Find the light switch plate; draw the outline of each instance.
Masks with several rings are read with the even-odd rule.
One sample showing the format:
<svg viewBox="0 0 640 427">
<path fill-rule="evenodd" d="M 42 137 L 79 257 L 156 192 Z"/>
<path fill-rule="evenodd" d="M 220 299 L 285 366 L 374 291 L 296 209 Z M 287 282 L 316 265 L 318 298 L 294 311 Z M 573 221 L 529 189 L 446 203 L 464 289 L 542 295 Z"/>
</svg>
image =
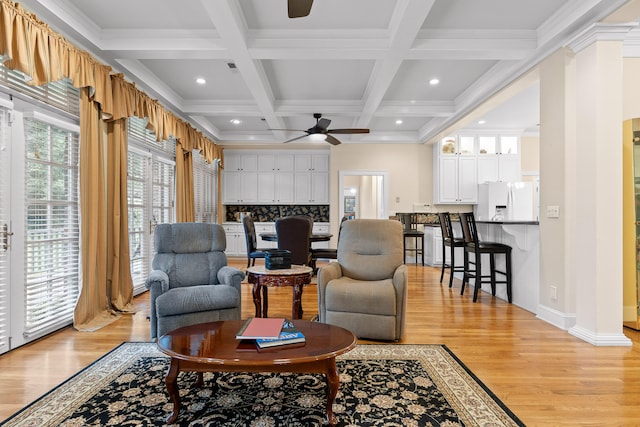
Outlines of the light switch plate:
<svg viewBox="0 0 640 427">
<path fill-rule="evenodd" d="M 559 210 L 559 206 L 555 205 L 551 205 L 553 206 L 547 206 L 547 217 L 550 218 L 559 218 L 559 214 L 560 214 Z"/>
</svg>

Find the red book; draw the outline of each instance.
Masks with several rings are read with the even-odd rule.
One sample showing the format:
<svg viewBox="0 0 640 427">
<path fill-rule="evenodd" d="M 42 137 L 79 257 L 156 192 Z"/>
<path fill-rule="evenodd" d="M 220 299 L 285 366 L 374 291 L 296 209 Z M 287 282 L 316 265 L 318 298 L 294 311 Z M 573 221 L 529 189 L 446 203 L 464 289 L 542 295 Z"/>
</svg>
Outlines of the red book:
<svg viewBox="0 0 640 427">
<path fill-rule="evenodd" d="M 285 319 L 283 318 L 249 318 L 235 336 L 238 339 L 269 339 L 278 338 L 283 326 Z"/>
</svg>

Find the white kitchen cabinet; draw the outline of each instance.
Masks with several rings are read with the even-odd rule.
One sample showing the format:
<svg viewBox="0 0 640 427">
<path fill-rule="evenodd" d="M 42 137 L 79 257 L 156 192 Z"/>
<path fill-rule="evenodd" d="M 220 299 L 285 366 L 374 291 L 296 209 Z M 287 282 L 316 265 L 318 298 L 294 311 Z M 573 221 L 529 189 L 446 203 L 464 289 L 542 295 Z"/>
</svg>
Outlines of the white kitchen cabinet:
<svg viewBox="0 0 640 427">
<path fill-rule="evenodd" d="M 263 203 L 288 204 L 294 202 L 294 189 L 293 185 L 294 175 L 294 155 L 290 153 L 279 153 L 275 154 L 269 153 L 263 153 L 258 156 L 258 202 Z"/>
<path fill-rule="evenodd" d="M 295 203 L 302 204 L 329 204 L 328 173 L 325 172 L 301 173 L 296 172 L 295 176 L 294 197 Z"/>
<path fill-rule="evenodd" d="M 295 153 L 295 173 L 306 172 L 329 172 L 329 155 L 325 153 Z"/>
<path fill-rule="evenodd" d="M 258 172 L 258 203 L 265 204 L 289 204 L 294 202 L 294 176 L 293 172 L 281 172 L 277 173 L 269 172 Z"/>
<path fill-rule="evenodd" d="M 445 156 L 436 160 L 437 179 L 435 181 L 435 203 L 446 204 L 472 204 L 477 202 L 477 183 L 476 158 L 469 156 L 453 157 L 455 156 Z"/>
<path fill-rule="evenodd" d="M 248 153 L 235 153 L 231 152 L 225 155 L 223 175 L 223 204 L 257 203 L 258 199 L 258 175 L 257 171 L 258 163 L 258 158 L 256 154 Z"/>
<path fill-rule="evenodd" d="M 434 203 L 445 204 L 472 204 L 477 202 L 477 159 L 475 153 L 475 138 L 464 137 L 447 137 L 434 147 L 434 168 L 436 172 L 434 182 Z"/>
<path fill-rule="evenodd" d="M 258 200 L 258 185 L 257 172 L 245 171 L 225 171 L 223 173 L 223 203 L 228 204 L 237 204 L 256 203 Z"/>
<path fill-rule="evenodd" d="M 302 204 L 325 204 L 329 203 L 329 178 L 328 174 L 329 164 L 329 155 L 324 153 L 319 154 L 315 153 L 295 154 L 295 167 L 294 202 Z"/>
<path fill-rule="evenodd" d="M 317 233 L 329 233 L 330 227 L 331 226 L 327 223 L 314 223 L 312 231 L 312 233 L 316 234 Z M 312 248 L 317 249 L 324 249 L 329 248 L 329 241 L 326 241 L 322 242 L 313 242 L 312 244 Z"/>
<path fill-rule="evenodd" d="M 425 238 L 425 263 L 430 266 L 441 266 L 443 261 L 442 240 L 442 235 L 440 227 L 428 226 L 424 226 Z"/>
<path fill-rule="evenodd" d="M 260 238 L 260 234 L 265 233 L 275 233 L 275 223 L 268 222 L 270 223 L 256 223 L 254 224 L 256 232 L 257 240 L 257 247 L 262 248 L 277 248 L 277 241 L 272 242 L 263 240 Z"/>
<path fill-rule="evenodd" d="M 459 136 L 452 136 L 443 138 L 438 145 L 438 154 L 443 157 L 448 156 L 476 156 L 476 140 L 474 136 L 469 136 L 461 135 Z"/>
<path fill-rule="evenodd" d="M 249 153 L 227 152 L 224 159 L 224 171 L 249 171 L 256 172 L 258 165 L 258 158 L 257 154 Z"/>
<path fill-rule="evenodd" d="M 440 226 L 425 226 L 425 263 L 430 266 L 441 267 L 446 258 L 446 262 L 450 263 L 450 252 L 451 248 L 448 246 L 444 247 L 445 252 L 443 252 L 442 241 L 442 235 Z M 456 266 L 459 267 L 463 265 L 464 253 L 464 249 L 461 247 L 455 247 L 455 256 Z M 456 237 L 461 237 L 457 231 L 458 225 L 454 222 L 453 226 Z M 462 272 L 456 272 L 456 277 L 462 281 Z M 445 280 L 448 281 L 449 268 L 447 268 L 445 272 Z"/>
<path fill-rule="evenodd" d="M 518 136 L 479 136 L 478 141 L 479 148 L 477 160 L 478 176 L 478 183 L 502 181 L 508 182 L 521 180 L 520 148 L 520 142 Z"/>
<path fill-rule="evenodd" d="M 298 150 L 277 150 L 250 152 L 246 152 L 242 150 L 230 150 L 225 152 L 225 156 L 222 189 L 222 199 L 224 204 L 329 204 L 329 178 L 328 174 L 329 164 L 329 152 L 314 152 Z"/>
<path fill-rule="evenodd" d="M 242 224 L 238 223 L 226 223 L 222 225 L 225 232 L 227 245 L 225 252 L 226 255 L 231 256 L 246 256 L 246 244 L 244 230 Z"/>
<path fill-rule="evenodd" d="M 258 172 L 294 172 L 294 155 L 289 153 L 262 153 L 258 155 Z"/>
</svg>

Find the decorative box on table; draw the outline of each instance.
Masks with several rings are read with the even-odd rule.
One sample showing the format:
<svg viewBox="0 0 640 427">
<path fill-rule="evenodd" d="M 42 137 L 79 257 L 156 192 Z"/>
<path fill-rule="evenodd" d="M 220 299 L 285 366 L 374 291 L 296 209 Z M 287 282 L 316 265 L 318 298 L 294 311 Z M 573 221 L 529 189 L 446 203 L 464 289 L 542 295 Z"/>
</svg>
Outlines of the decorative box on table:
<svg viewBox="0 0 640 427">
<path fill-rule="evenodd" d="M 288 250 L 273 249 L 265 250 L 265 266 L 267 270 L 286 269 L 291 268 L 291 252 Z"/>
</svg>

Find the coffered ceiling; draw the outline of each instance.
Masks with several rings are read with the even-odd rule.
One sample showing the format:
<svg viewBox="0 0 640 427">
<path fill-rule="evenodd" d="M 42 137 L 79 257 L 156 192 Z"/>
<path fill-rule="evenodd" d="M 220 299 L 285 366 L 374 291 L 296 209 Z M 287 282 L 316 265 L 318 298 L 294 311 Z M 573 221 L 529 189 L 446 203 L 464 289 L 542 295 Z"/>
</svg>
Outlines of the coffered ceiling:
<svg viewBox="0 0 640 427">
<path fill-rule="evenodd" d="M 320 113 L 332 121 L 330 128 L 371 128 L 370 135 L 336 135 L 345 143 L 368 142 L 427 142 L 453 126 L 476 127 L 480 125 L 463 120 L 476 108 L 531 70 L 549 54 L 625 3 L 620 0 L 316 0 L 308 17 L 292 19 L 287 17 L 287 0 L 27 0 L 19 2 L 69 39 L 121 73 L 174 112 L 215 140 L 224 143 L 274 143 L 305 134 L 271 129 L 307 129 L 316 123 L 312 113 Z M 535 130 L 538 122 L 538 86 L 535 79 L 521 85 L 494 110 L 487 110 L 484 127 L 522 132 Z M 206 79 L 206 85 L 196 84 L 196 78 Z M 297 142 L 321 144 L 303 139 Z M 428 83 L 436 77 L 438 85 Z"/>
</svg>

